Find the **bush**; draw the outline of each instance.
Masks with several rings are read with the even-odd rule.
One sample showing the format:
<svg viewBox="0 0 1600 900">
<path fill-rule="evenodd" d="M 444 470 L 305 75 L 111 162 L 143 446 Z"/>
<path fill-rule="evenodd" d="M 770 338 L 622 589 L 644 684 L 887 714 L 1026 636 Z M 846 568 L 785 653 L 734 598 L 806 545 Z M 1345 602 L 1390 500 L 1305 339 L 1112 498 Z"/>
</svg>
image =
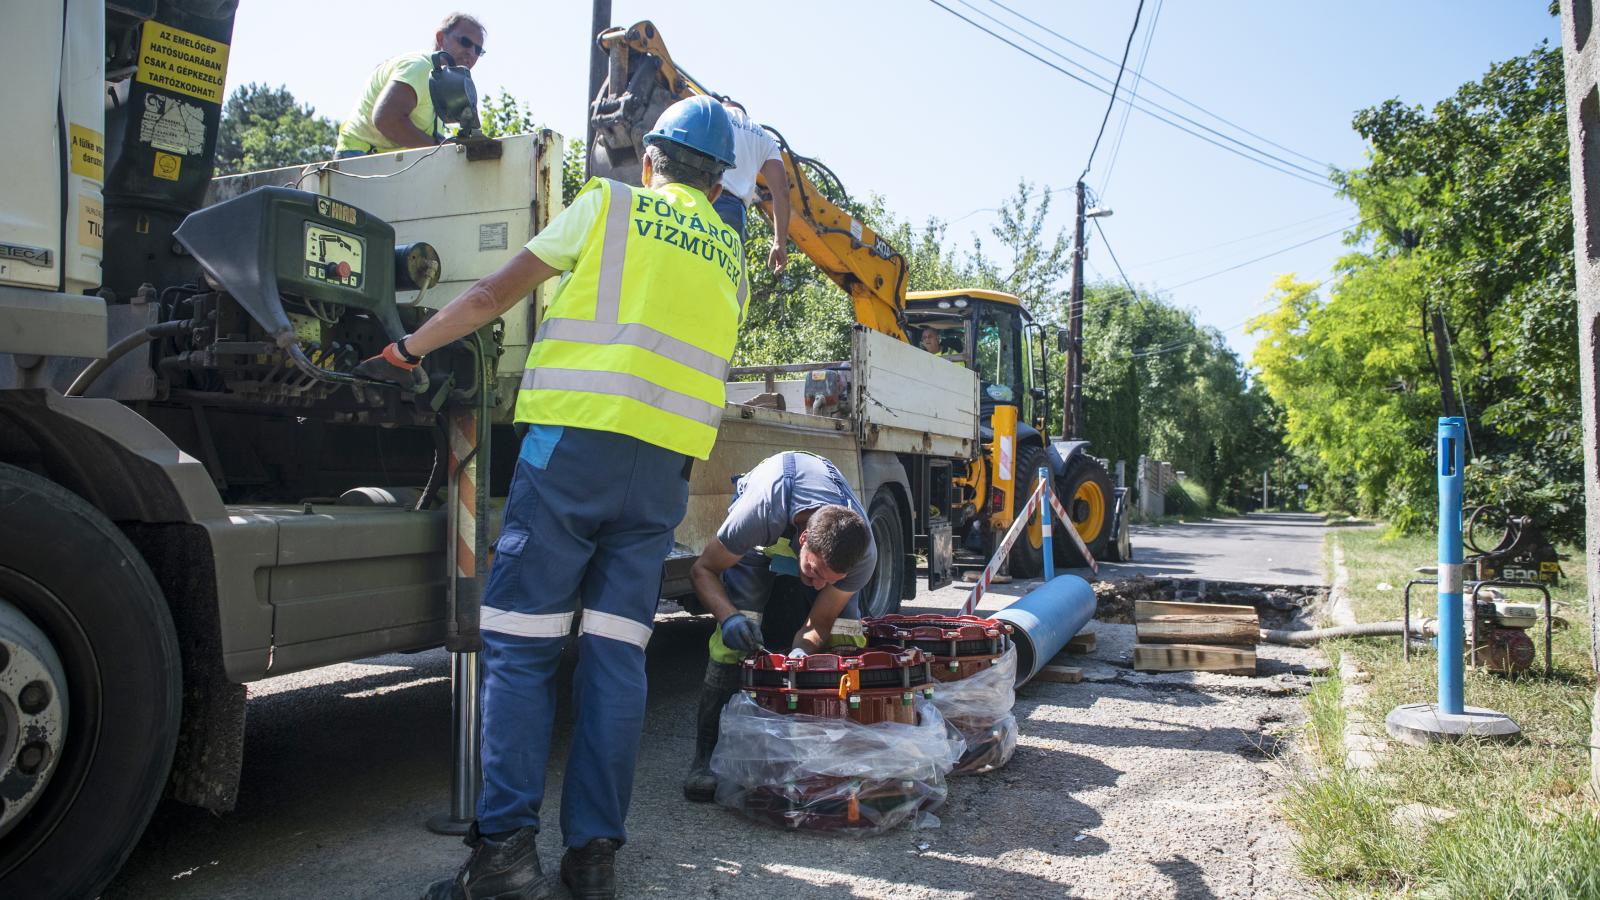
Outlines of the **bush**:
<svg viewBox="0 0 1600 900">
<path fill-rule="evenodd" d="M 1212 500 L 1202 485 L 1191 479 L 1179 481 L 1168 487 L 1165 493 L 1165 514 L 1170 515 L 1198 516 L 1211 512 L 1214 508 Z"/>
</svg>

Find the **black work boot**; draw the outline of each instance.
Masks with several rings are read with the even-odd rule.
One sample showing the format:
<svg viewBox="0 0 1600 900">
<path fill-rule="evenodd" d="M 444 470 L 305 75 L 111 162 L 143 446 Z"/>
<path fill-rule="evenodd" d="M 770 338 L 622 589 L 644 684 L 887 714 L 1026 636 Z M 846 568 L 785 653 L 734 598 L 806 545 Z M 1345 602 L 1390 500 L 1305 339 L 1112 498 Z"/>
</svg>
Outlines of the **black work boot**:
<svg viewBox="0 0 1600 900">
<path fill-rule="evenodd" d="M 468 860 L 453 878 L 441 880 L 430 885 L 422 900 L 544 900 L 553 896 L 553 886 L 542 870 L 535 847 L 537 829 L 531 826 L 518 829 L 502 840 L 492 840 L 481 835 L 474 822 L 463 842 L 473 849 Z"/>
<path fill-rule="evenodd" d="M 683 786 L 684 797 L 692 802 L 710 802 L 715 799 L 716 779 L 710 768 L 710 760 L 718 739 L 721 713 L 728 701 L 740 687 L 740 667 L 736 664 L 724 664 L 709 660 L 698 706 L 695 756 Z"/>
<path fill-rule="evenodd" d="M 614 860 L 618 842 L 610 839 L 598 838 L 589 841 L 583 848 L 569 848 L 562 857 L 560 868 L 561 879 L 575 900 L 612 900 L 615 896 Z"/>
</svg>

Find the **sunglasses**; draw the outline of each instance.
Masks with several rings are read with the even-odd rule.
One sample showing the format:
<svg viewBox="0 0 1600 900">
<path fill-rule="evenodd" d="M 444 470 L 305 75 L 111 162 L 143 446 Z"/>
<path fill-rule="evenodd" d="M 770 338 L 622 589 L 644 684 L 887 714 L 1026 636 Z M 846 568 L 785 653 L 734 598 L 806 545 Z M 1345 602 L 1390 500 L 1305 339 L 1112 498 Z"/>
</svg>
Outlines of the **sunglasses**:
<svg viewBox="0 0 1600 900">
<path fill-rule="evenodd" d="M 465 36 L 461 35 L 456 35 L 455 37 L 460 46 L 464 49 L 471 49 L 480 57 L 486 55 L 486 51 L 484 47 Z"/>
</svg>

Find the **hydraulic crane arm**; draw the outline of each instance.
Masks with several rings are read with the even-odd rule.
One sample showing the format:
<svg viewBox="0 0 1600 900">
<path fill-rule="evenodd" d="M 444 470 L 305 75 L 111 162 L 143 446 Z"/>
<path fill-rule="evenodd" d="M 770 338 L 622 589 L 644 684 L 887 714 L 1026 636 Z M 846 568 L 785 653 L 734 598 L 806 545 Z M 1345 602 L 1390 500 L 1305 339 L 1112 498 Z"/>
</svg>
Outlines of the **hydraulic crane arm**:
<svg viewBox="0 0 1600 900">
<path fill-rule="evenodd" d="M 907 263 L 903 256 L 861 221 L 827 198 L 808 175 L 809 170 L 839 181 L 822 164 L 794 153 L 782 135 L 769 128 L 776 135 L 789 183 L 790 199 L 789 239 L 850 296 L 857 323 L 906 341 L 902 326 L 906 292 Z M 608 57 L 607 78 L 590 108 L 596 143 L 590 149 L 590 173 L 638 184 L 642 175 L 643 137 L 670 103 L 697 94 L 717 96 L 673 62 L 657 28 L 644 20 L 627 29 L 615 28 L 601 33 L 596 40 Z M 770 198 L 761 203 L 771 215 Z"/>
</svg>

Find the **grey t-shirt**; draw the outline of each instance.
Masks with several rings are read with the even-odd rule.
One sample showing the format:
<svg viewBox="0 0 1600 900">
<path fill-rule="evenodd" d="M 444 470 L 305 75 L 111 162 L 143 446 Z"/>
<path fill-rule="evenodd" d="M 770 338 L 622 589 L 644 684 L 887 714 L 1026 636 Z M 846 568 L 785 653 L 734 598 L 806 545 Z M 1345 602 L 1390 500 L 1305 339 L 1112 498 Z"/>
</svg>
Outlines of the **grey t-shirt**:
<svg viewBox="0 0 1600 900">
<path fill-rule="evenodd" d="M 798 532 L 793 519 L 799 512 L 827 505 L 845 505 L 867 519 L 865 510 L 841 475 L 826 460 L 804 453 L 780 453 L 761 462 L 740 479 L 739 493 L 717 534 L 719 541 L 730 551 L 741 556 L 754 549 L 774 545 L 779 539 L 787 537 L 798 552 Z M 870 580 L 875 569 L 877 553 L 869 532 L 869 545 L 862 559 L 834 586 L 848 594 L 859 592 Z M 784 456 L 793 457 L 794 475 L 792 480 L 784 476 Z"/>
</svg>

